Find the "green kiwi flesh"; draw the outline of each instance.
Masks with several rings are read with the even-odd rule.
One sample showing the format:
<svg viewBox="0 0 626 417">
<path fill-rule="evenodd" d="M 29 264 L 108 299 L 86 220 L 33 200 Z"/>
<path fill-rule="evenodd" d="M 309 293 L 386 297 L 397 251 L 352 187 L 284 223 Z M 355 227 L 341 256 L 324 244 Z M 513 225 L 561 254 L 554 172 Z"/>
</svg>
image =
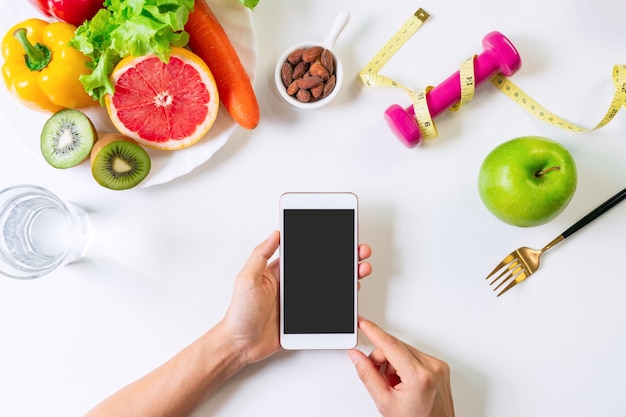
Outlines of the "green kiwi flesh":
<svg viewBox="0 0 626 417">
<path fill-rule="evenodd" d="M 40 139 L 40 145 L 42 154 L 45 160 L 53 167 L 63 169 L 73 167 L 85 161 L 90 154 L 92 148 L 97 138 L 97 134 L 94 126 L 90 119 L 83 112 L 73 109 L 64 109 L 54 113 L 45 123 L 43 127 Z"/>
<path fill-rule="evenodd" d="M 123 190 L 132 188 L 139 184 L 149 173 L 151 166 L 151 161 L 149 156 L 145 149 L 135 142 L 123 139 L 112 141 L 101 148 L 94 157 L 92 161 L 92 174 L 96 181 L 101 185 L 107 188 L 115 190 Z"/>
</svg>

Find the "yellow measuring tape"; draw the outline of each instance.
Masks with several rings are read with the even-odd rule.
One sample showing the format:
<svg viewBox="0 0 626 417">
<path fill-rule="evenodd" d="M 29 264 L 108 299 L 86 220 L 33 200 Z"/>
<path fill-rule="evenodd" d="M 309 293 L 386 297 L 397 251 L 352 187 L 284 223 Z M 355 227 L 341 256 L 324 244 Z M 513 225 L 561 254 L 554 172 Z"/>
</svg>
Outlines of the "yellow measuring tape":
<svg viewBox="0 0 626 417">
<path fill-rule="evenodd" d="M 429 86 L 420 91 L 416 92 L 380 73 L 383 67 L 391 58 L 422 25 L 427 21 L 430 16 L 427 12 L 420 8 L 406 21 L 359 73 L 359 77 L 366 86 L 373 87 L 393 87 L 400 88 L 406 91 L 411 99 L 422 138 L 427 139 L 432 139 L 438 136 L 437 130 L 427 106 L 426 96 L 433 87 Z M 608 110 L 603 118 L 595 127 L 588 129 L 569 122 L 549 111 L 533 99 L 507 78 L 500 74 L 493 76 L 490 81 L 497 88 L 508 97 L 534 116 L 552 125 L 574 132 L 588 132 L 599 129 L 607 124 L 612 120 L 622 107 L 626 107 L 626 64 L 613 66 L 612 77 L 615 89 L 615 93 Z M 475 55 L 461 63 L 460 71 L 461 100 L 449 109 L 456 112 L 472 99 L 475 91 L 474 62 Z"/>
<path fill-rule="evenodd" d="M 614 96 L 605 115 L 602 119 L 595 127 L 588 129 L 569 122 L 557 116 L 543 107 L 508 79 L 502 75 L 498 74 L 491 79 L 491 83 L 507 96 L 520 105 L 530 113 L 540 119 L 553 125 L 570 131 L 582 133 L 596 130 L 606 125 L 612 120 L 622 107 L 626 107 L 626 65 L 614 65 L 612 75 L 615 91 Z"/>
<path fill-rule="evenodd" d="M 380 74 L 380 71 L 391 58 L 422 25 L 430 16 L 427 12 L 420 8 L 414 13 L 386 43 L 359 73 L 360 78 L 365 85 L 372 87 L 393 87 L 400 88 L 406 91 L 411 98 L 414 108 L 416 117 L 422 138 L 427 139 L 431 139 L 438 136 L 436 128 L 427 106 L 426 95 L 432 87 L 427 87 L 423 90 L 417 93 L 388 77 Z"/>
</svg>

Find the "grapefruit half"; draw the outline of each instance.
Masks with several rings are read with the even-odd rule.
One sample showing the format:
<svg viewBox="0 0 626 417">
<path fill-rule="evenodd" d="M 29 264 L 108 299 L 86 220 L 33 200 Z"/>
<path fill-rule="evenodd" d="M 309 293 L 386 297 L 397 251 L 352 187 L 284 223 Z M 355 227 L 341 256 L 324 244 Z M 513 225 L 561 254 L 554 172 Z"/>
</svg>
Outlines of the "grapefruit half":
<svg viewBox="0 0 626 417">
<path fill-rule="evenodd" d="M 183 48 L 172 47 L 169 61 L 165 63 L 155 55 L 136 57 L 129 56 L 121 60 L 116 66 L 111 76 L 115 89 L 113 94 L 105 96 L 105 105 L 110 118 L 119 132 L 132 138 L 148 148 L 163 150 L 172 150 L 186 148 L 197 142 L 209 131 L 217 116 L 219 108 L 219 98 L 215 80 L 208 66 L 195 54 Z"/>
</svg>

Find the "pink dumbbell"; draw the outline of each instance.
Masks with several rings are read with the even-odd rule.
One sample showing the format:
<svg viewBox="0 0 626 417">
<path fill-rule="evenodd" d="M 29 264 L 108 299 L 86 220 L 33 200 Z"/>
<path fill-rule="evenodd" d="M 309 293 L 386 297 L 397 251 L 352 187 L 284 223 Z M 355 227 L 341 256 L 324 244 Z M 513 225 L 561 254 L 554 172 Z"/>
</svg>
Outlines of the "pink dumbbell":
<svg viewBox="0 0 626 417">
<path fill-rule="evenodd" d="M 475 85 L 477 86 L 485 80 L 497 73 L 501 73 L 505 76 L 509 76 L 515 73 L 521 66 L 521 59 L 515 47 L 505 36 L 495 30 L 484 37 L 482 43 L 484 51 L 474 59 L 474 65 Z M 413 106 L 405 108 L 395 104 L 386 109 L 385 117 L 391 129 L 400 140 L 408 147 L 412 148 L 419 144 L 422 138 L 416 118 Z M 459 70 L 426 94 L 426 100 L 430 114 L 433 119 L 442 112 L 449 108 L 461 99 L 461 90 L 459 74 Z"/>
</svg>

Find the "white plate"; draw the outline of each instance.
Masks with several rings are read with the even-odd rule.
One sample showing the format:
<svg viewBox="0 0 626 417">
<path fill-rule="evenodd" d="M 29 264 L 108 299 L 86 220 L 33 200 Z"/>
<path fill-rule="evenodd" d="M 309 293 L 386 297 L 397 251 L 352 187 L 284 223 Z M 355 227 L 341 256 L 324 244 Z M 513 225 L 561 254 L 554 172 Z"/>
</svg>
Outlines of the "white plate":
<svg viewBox="0 0 626 417">
<path fill-rule="evenodd" d="M 148 150 L 152 160 L 152 167 L 148 176 L 138 187 L 146 187 L 167 182 L 188 173 L 206 161 L 223 146 L 238 126 L 222 105 L 217 118 L 211 129 L 203 139 L 189 148 L 172 151 L 162 151 Z M 226 31 L 253 83 L 257 59 L 256 36 L 250 10 L 241 5 L 238 0 L 208 0 L 212 10 Z M 34 111 L 25 107 L 7 91 L 5 84 L 0 80 L 0 106 L 16 136 L 35 152 L 40 154 L 39 143 L 41 128 L 50 114 Z M 0 37 L 4 35 L 9 28 L 23 20 L 33 17 L 46 18 L 25 0 L 0 2 Z M 98 107 L 86 111 L 100 132 L 114 132 L 115 128 L 110 121 L 104 108 Z M 72 177 L 84 177 L 85 182 L 97 184 L 91 175 L 88 162 L 65 171 L 71 171 Z M 42 157 L 41 162 L 46 164 Z"/>
</svg>

